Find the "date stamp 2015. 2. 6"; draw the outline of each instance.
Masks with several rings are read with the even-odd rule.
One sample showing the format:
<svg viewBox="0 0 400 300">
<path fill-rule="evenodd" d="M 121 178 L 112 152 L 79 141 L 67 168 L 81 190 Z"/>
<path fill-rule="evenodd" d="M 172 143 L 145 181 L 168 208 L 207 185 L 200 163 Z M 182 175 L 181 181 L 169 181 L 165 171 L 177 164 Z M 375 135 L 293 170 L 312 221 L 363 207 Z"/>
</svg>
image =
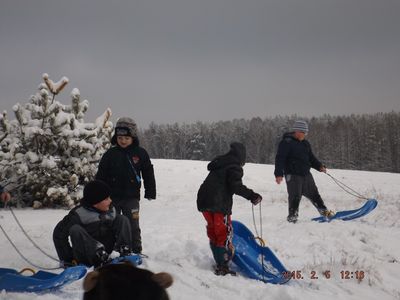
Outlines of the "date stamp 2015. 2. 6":
<svg viewBox="0 0 400 300">
<path fill-rule="evenodd" d="M 306 279 L 316 280 L 321 279 L 330 279 L 335 278 L 344 280 L 348 280 L 355 279 L 359 281 L 363 280 L 365 277 L 365 272 L 361 270 L 350 271 L 348 270 L 342 270 L 337 273 L 331 272 L 330 270 L 326 270 L 322 272 L 319 272 L 312 270 L 308 272 L 303 272 L 300 270 L 296 270 L 292 271 L 287 271 L 283 272 L 284 278 L 289 279 L 301 280 Z"/>
</svg>

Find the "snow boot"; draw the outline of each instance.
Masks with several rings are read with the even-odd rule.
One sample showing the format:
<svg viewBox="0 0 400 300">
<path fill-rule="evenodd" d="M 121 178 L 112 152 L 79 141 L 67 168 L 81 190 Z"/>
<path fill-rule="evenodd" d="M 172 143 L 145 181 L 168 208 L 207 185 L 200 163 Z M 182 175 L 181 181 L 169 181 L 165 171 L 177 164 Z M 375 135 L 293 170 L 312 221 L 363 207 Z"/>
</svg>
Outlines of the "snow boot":
<svg viewBox="0 0 400 300">
<path fill-rule="evenodd" d="M 126 246 L 120 246 L 116 251 L 120 253 L 120 257 L 127 256 L 131 255 L 132 253 L 131 249 L 129 248 L 131 247 L 129 247 L 125 245 Z"/>
<path fill-rule="evenodd" d="M 229 261 L 231 260 L 233 253 L 232 255 L 232 250 L 228 250 L 224 247 L 219 247 L 211 243 L 210 244 L 210 248 L 211 248 L 214 259 L 217 264 L 214 270 L 214 274 L 220 276 L 224 276 L 228 274 L 232 275 L 236 275 L 236 272 L 233 271 L 229 269 Z"/>
<path fill-rule="evenodd" d="M 216 266 L 214 273 L 215 275 L 219 276 L 223 276 L 228 275 L 235 276 L 237 275 L 235 271 L 230 270 L 229 265 L 228 267 L 228 262 L 226 262 L 222 264 Z"/>
<path fill-rule="evenodd" d="M 288 222 L 292 223 L 296 223 L 298 218 L 298 214 L 296 213 L 292 213 L 288 215 L 287 220 Z"/>
<path fill-rule="evenodd" d="M 335 212 L 331 210 L 325 209 L 320 209 L 319 211 L 320 215 L 324 217 L 330 219 L 328 218 L 332 218 L 335 214 Z"/>
<path fill-rule="evenodd" d="M 288 222 L 292 223 L 296 223 L 298 218 L 298 210 L 291 208 L 289 208 L 289 213 L 287 219 Z"/>
<path fill-rule="evenodd" d="M 132 252 L 136 254 L 141 254 L 142 252 L 142 247 L 140 246 L 135 246 L 132 248 Z"/>
<path fill-rule="evenodd" d="M 112 260 L 109 258 L 109 254 L 103 249 L 105 248 L 98 248 L 96 252 L 94 262 L 93 264 L 94 268 L 97 268 L 102 266 L 110 262 Z"/>
</svg>

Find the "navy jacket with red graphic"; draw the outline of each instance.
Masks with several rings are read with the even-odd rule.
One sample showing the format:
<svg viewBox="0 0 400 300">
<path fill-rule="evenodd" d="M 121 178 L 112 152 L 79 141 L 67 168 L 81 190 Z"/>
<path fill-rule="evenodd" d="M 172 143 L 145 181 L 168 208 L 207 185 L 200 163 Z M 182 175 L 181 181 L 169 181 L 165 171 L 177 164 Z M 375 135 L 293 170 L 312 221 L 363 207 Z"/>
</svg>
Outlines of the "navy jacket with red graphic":
<svg viewBox="0 0 400 300">
<path fill-rule="evenodd" d="M 96 176 L 96 178 L 105 182 L 111 187 L 111 198 L 120 199 L 140 199 L 141 180 L 143 179 L 145 191 L 144 197 L 148 199 L 156 199 L 156 185 L 153 166 L 146 150 L 139 146 L 139 142 L 137 138 L 135 138 L 133 144 L 125 148 L 121 148 L 118 144 L 110 148 L 103 156 L 100 162 Z"/>
</svg>

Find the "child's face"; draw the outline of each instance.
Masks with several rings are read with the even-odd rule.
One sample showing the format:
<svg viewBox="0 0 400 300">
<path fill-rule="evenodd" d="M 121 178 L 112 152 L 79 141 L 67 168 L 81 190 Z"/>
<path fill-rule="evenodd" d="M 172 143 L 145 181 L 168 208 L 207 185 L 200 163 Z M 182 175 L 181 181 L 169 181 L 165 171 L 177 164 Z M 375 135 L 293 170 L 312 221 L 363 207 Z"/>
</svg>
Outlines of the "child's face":
<svg viewBox="0 0 400 300">
<path fill-rule="evenodd" d="M 107 197 L 107 198 L 103 200 L 98 203 L 97 203 L 92 206 L 99 210 L 103 212 L 104 212 L 108 211 L 112 202 L 111 198 L 109 197 Z"/>
<path fill-rule="evenodd" d="M 129 136 L 117 136 L 117 141 L 118 145 L 122 148 L 126 148 L 127 147 L 133 143 L 133 138 Z"/>
</svg>

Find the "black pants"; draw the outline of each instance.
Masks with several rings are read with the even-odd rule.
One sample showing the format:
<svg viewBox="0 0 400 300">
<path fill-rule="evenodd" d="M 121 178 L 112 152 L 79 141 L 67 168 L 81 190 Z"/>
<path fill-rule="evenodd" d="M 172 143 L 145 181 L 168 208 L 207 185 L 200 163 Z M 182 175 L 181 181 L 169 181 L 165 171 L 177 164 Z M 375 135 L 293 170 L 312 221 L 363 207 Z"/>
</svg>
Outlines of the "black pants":
<svg viewBox="0 0 400 300">
<path fill-rule="evenodd" d="M 110 245 L 105 245 L 99 241 L 93 238 L 85 229 L 85 228 L 77 224 L 74 225 L 70 228 L 69 233 L 72 245 L 74 259 L 75 259 L 80 263 L 90 266 L 94 265 L 97 259 L 96 254 L 97 250 L 102 248 L 110 254 L 113 249 L 118 249 L 122 246 L 129 245 L 131 244 L 131 234 L 130 225 L 128 219 L 122 216 L 117 215 L 111 226 L 112 235 L 117 239 L 110 242 L 114 242 L 114 247 L 110 247 Z"/>
<path fill-rule="evenodd" d="M 113 206 L 115 207 L 118 214 L 122 214 L 121 213 L 129 219 L 131 227 L 132 251 L 135 253 L 141 253 L 142 249 L 141 234 L 139 223 L 139 211 L 140 207 L 139 203 L 139 199 L 113 199 Z"/>
<path fill-rule="evenodd" d="M 304 176 L 287 174 L 285 177 L 289 197 L 288 199 L 289 205 L 288 209 L 289 211 L 289 215 L 298 215 L 298 211 L 300 202 L 302 195 L 309 199 L 316 208 L 320 211 L 327 209 L 319 193 L 316 185 L 312 175 L 310 174 Z"/>
</svg>

